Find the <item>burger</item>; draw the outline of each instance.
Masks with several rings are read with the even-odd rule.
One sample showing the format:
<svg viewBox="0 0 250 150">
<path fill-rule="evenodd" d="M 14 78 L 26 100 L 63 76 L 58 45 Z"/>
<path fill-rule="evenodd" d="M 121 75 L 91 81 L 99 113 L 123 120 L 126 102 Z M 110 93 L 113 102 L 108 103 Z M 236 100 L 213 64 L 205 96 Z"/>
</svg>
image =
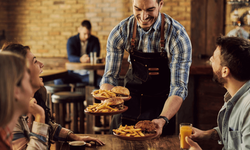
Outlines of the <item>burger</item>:
<svg viewBox="0 0 250 150">
<path fill-rule="evenodd" d="M 111 91 L 112 92 L 116 94 L 116 97 L 129 97 L 130 93 L 128 89 L 126 87 L 120 86 L 116 86 L 112 88 Z"/>
<path fill-rule="evenodd" d="M 156 124 L 153 122 L 149 120 L 142 120 L 144 121 L 140 121 L 136 123 L 135 128 L 137 129 L 141 129 L 142 132 L 146 134 L 147 133 L 156 133 L 155 129 L 156 131 Z"/>
<path fill-rule="evenodd" d="M 104 102 L 102 103 L 104 103 L 108 106 L 112 108 L 116 108 L 120 110 L 124 109 L 124 100 L 121 98 L 117 97 L 115 98 L 111 98 L 104 100 Z"/>
</svg>

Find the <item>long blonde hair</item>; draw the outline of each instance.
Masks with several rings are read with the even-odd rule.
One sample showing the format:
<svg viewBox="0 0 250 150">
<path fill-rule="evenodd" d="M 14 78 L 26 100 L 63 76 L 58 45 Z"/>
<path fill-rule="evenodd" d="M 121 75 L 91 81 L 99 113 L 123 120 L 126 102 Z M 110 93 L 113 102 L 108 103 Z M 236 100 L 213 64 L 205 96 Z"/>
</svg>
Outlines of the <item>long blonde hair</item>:
<svg viewBox="0 0 250 150">
<path fill-rule="evenodd" d="M 8 124 L 11 120 L 13 116 L 15 110 L 14 109 L 14 103 L 15 99 L 14 94 L 14 90 L 15 86 L 21 86 L 21 82 L 24 75 L 25 69 L 27 69 L 25 59 L 19 55 L 10 52 L 6 52 L 2 51 L 1 53 L 0 51 L 0 127 L 2 127 Z"/>
</svg>

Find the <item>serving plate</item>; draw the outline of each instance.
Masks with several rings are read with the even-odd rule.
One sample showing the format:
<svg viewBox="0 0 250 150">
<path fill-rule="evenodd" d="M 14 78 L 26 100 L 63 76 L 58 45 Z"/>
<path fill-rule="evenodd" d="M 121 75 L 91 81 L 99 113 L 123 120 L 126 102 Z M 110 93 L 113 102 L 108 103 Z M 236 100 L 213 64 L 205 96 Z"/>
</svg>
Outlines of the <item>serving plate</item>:
<svg viewBox="0 0 250 150">
<path fill-rule="evenodd" d="M 105 100 L 110 98 L 101 97 L 93 95 L 94 98 L 98 100 Z M 121 98 L 125 101 L 132 99 L 131 98 L 131 96 L 127 97 L 119 97 Z"/>
<path fill-rule="evenodd" d="M 152 134 L 145 134 L 145 136 L 139 137 L 131 137 L 119 135 L 114 132 L 113 131 L 113 135 L 121 139 L 126 140 L 136 141 L 147 140 L 154 138 L 156 135 L 156 133 Z"/>
<path fill-rule="evenodd" d="M 113 112 L 89 112 L 86 108 L 85 111 L 84 109 L 85 113 L 98 116 L 103 116 L 110 115 L 119 114 L 124 112 L 129 108 L 126 106 L 124 106 L 124 109 Z"/>
</svg>

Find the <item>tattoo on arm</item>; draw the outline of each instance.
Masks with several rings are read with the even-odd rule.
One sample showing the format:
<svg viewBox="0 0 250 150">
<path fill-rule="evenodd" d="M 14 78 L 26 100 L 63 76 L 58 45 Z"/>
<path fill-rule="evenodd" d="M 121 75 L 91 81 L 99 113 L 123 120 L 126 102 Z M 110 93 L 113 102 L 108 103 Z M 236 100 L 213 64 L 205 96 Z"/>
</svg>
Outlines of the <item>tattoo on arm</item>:
<svg viewBox="0 0 250 150">
<path fill-rule="evenodd" d="M 211 134 L 210 139 L 213 140 L 219 140 L 219 136 L 216 130 L 214 128 L 213 130 L 212 128 L 211 132 L 210 136 Z"/>
</svg>

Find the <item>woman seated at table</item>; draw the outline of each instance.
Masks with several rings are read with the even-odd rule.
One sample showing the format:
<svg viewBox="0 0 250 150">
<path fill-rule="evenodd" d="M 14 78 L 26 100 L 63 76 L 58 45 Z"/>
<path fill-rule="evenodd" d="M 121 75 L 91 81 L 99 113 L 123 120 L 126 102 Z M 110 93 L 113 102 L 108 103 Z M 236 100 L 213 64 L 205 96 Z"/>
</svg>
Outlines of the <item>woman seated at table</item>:
<svg viewBox="0 0 250 150">
<path fill-rule="evenodd" d="M 19 117 L 23 114 L 28 112 L 29 99 L 32 95 L 32 88 L 30 82 L 30 77 L 27 69 L 25 60 L 19 55 L 8 52 L 0 52 L 0 71 L 1 75 L 0 80 L 0 150 L 7 150 L 11 149 L 12 133 L 13 129 L 17 122 Z"/>
<path fill-rule="evenodd" d="M 19 120 L 14 130 L 14 137 L 12 143 L 14 149 L 46 149 L 50 147 L 51 141 L 64 141 L 69 140 L 86 141 L 84 142 L 93 141 L 97 142 L 101 145 L 104 145 L 104 143 L 98 139 L 93 137 L 85 136 L 81 137 L 74 134 L 69 129 L 63 128 L 59 125 L 52 122 L 52 118 L 49 109 L 45 104 L 46 96 L 41 96 L 47 93 L 44 89 L 44 84 L 39 76 L 42 71 L 43 63 L 39 62 L 36 58 L 31 52 L 29 46 L 24 46 L 20 44 L 12 44 L 4 45 L 2 49 L 4 51 L 11 51 L 19 54 L 25 57 L 29 64 L 29 67 L 31 79 L 31 83 L 33 90 L 34 97 L 30 101 L 29 108 L 29 112 L 26 116 L 22 116 Z"/>
</svg>

